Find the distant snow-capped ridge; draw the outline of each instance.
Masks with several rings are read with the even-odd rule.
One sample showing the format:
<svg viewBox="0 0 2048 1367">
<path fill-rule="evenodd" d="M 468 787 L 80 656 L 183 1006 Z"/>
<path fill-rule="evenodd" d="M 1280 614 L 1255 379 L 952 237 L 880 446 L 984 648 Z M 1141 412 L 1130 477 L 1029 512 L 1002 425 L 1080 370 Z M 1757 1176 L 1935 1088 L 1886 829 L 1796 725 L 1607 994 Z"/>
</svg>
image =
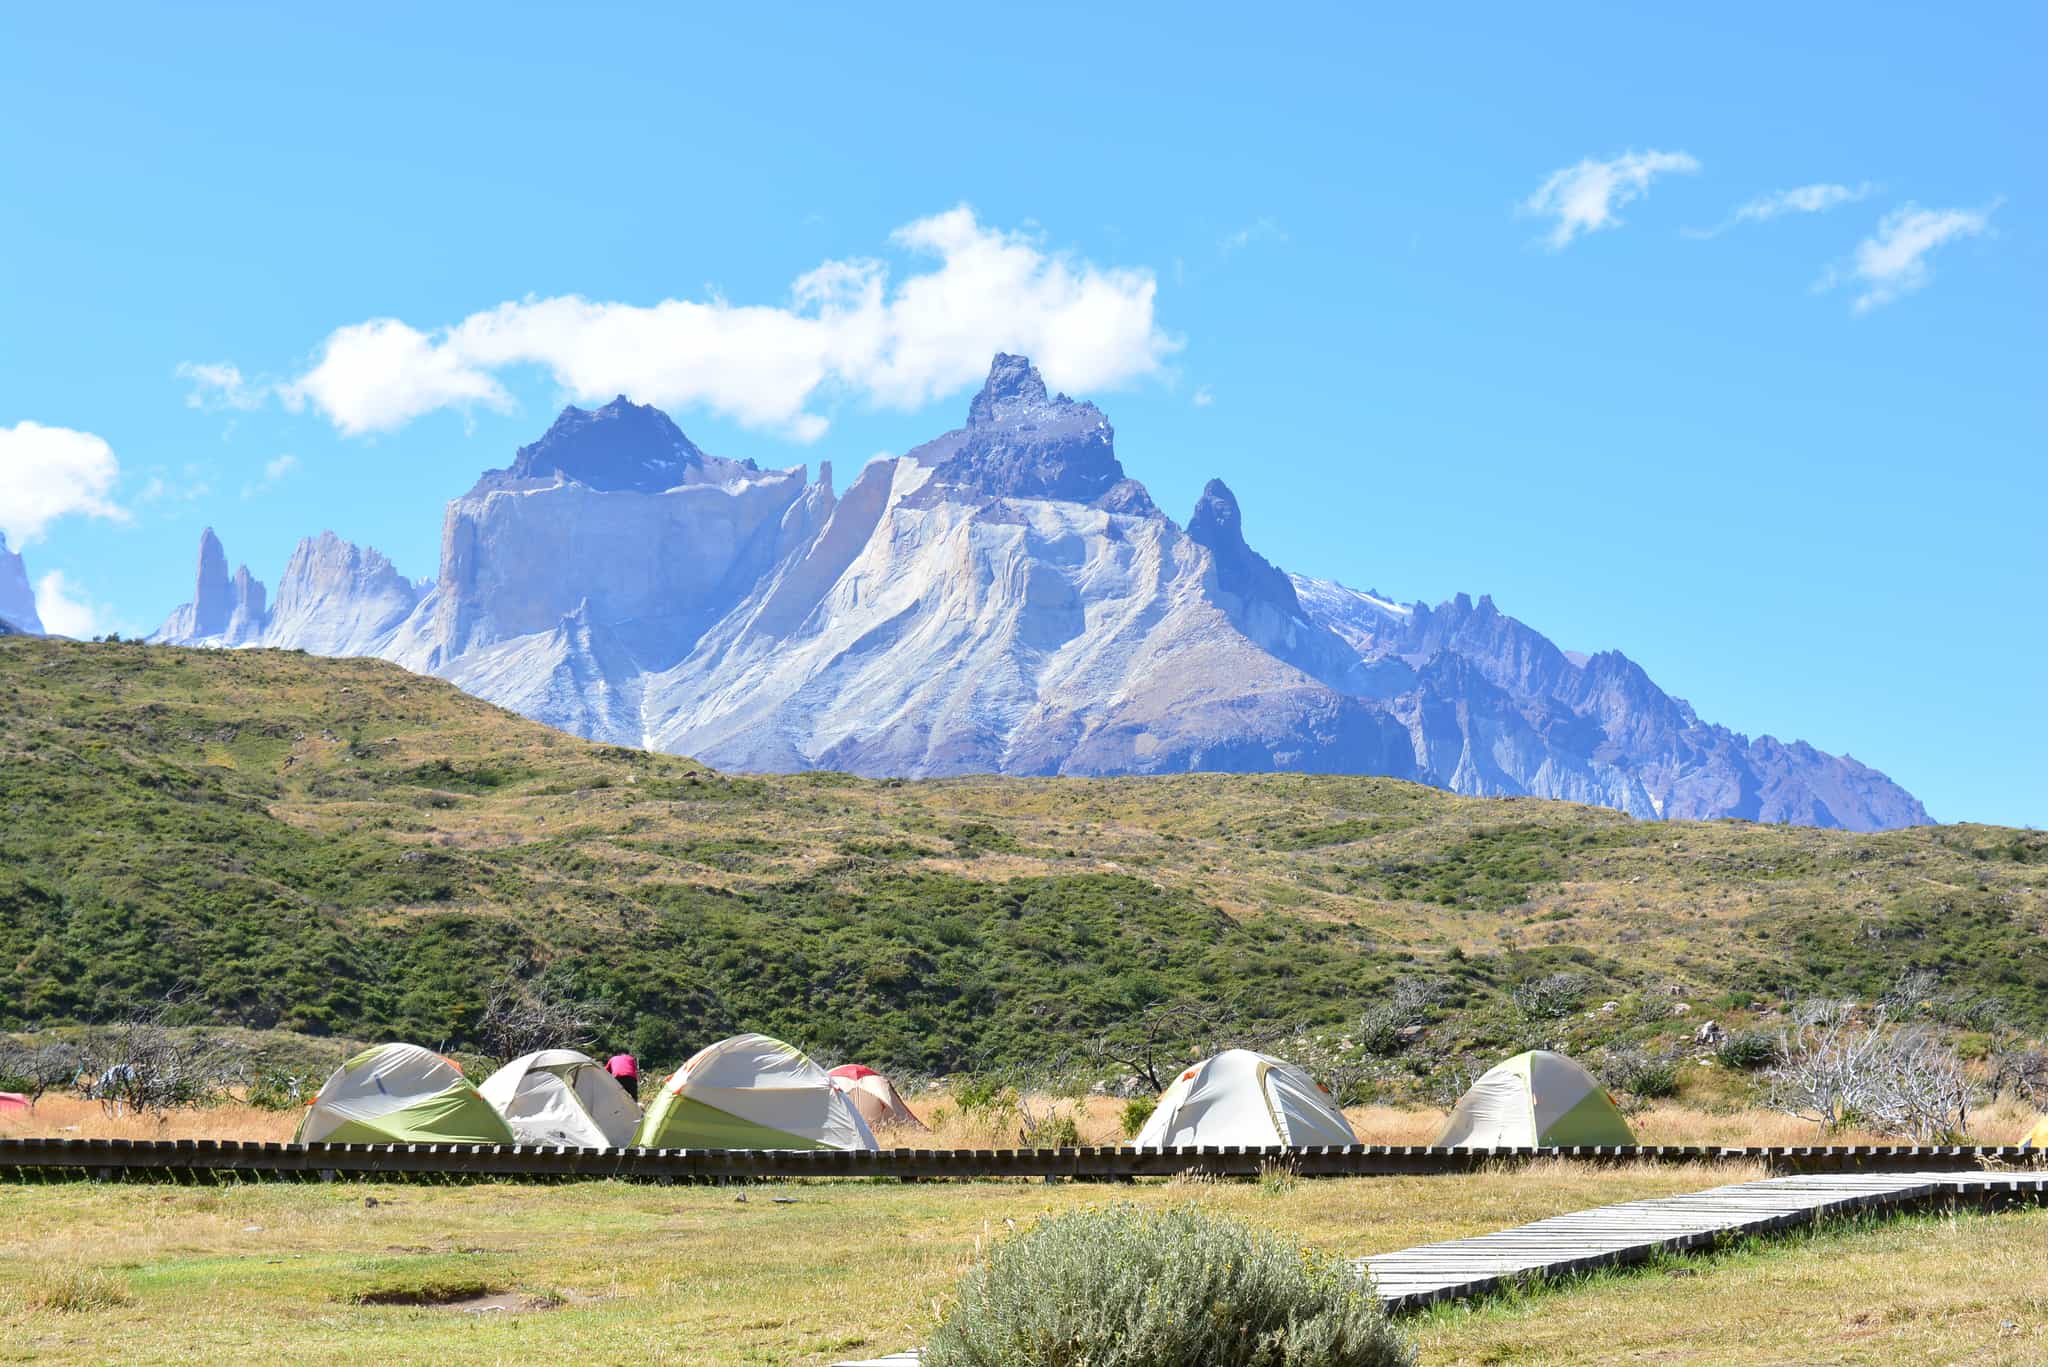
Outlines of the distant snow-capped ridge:
<svg viewBox="0 0 2048 1367">
<path fill-rule="evenodd" d="M 550 724 L 593 739 L 684 754 L 733 770 L 841 769 L 874 776 L 1290 771 L 1389 774 L 1475 795 L 1530 795 L 1602 804 L 1648 818 L 1735 817 L 1870 830 L 1928 822 L 1923 806 L 1885 776 L 1850 759 L 1706 724 L 1621 654 L 1570 655 L 1484 598 L 1415 605 L 1282 571 L 1250 547 L 1232 491 L 1212 480 L 1183 528 L 1117 462 L 1112 425 L 1093 404 L 1050 393 L 1027 358 L 999 354 L 963 425 L 899 457 L 875 460 L 838 496 L 829 468 L 769 470 L 704 454 L 664 414 L 621 397 L 595 411 L 567 407 L 543 436 L 446 508 L 438 579 L 409 582 L 381 554 L 326 534 L 300 542 L 272 599 L 244 567 L 231 577 L 218 538 L 202 536 L 195 593 L 151 640 L 186 645 L 262 645 L 387 658 Z"/>
</svg>

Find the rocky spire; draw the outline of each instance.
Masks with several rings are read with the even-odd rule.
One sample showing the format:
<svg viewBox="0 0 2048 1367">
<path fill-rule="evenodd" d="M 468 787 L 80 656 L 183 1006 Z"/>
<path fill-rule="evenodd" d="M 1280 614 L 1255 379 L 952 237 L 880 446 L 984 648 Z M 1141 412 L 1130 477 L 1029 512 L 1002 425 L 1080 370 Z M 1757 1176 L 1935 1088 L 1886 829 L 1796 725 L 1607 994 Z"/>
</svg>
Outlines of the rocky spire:
<svg viewBox="0 0 2048 1367">
<path fill-rule="evenodd" d="M 1209 550 L 1215 563 L 1219 587 L 1248 601 L 1267 601 L 1293 617 L 1303 614 L 1290 578 L 1250 548 L 1243 536 L 1240 508 L 1231 490 L 1219 478 L 1208 481 L 1188 523 L 1189 537 Z"/>
<path fill-rule="evenodd" d="M 43 628 L 37 611 L 34 594 L 23 558 L 9 549 L 4 533 L 0 533 L 0 619 L 23 633 L 42 634 Z"/>
<path fill-rule="evenodd" d="M 1027 357 L 997 352 L 984 386 L 970 404 L 968 423 L 969 428 L 989 426 L 1001 418 L 1011 416 L 1021 407 L 1044 405 L 1047 401 L 1048 391 L 1040 373 Z"/>
<path fill-rule="evenodd" d="M 234 597 L 223 547 L 210 525 L 203 531 L 199 547 L 193 607 L 193 633 L 201 637 L 218 635 L 226 630 L 233 612 Z"/>
</svg>

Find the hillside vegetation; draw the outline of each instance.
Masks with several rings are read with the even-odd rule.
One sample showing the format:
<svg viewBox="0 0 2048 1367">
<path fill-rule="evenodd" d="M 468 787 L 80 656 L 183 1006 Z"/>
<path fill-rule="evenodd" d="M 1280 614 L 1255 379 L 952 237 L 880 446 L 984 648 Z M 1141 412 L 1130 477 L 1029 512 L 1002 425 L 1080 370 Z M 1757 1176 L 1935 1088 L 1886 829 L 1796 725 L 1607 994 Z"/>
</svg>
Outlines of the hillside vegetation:
<svg viewBox="0 0 2048 1367">
<path fill-rule="evenodd" d="M 0 643 L 0 1030 L 108 1020 L 168 996 L 186 1021 L 468 1046 L 488 987 L 509 975 L 545 974 L 552 989 L 599 1005 L 612 1041 L 662 1061 L 740 1027 L 779 1033 L 828 1054 L 933 1072 L 1073 1051 L 1156 1003 L 1209 1002 L 1241 1019 L 1349 1035 L 1398 982 L 1428 1028 L 1410 1071 L 1536 1042 L 1573 1043 L 1602 998 L 1621 1002 L 1600 1028 L 1650 1038 L 1793 996 L 1827 992 L 1875 999 L 1915 969 L 1912 1009 L 1939 1011 L 1960 1028 L 2038 1032 L 2048 1014 L 2048 835 L 1971 825 L 1865 835 L 1738 823 L 1658 823 L 1561 803 L 1469 799 L 1385 779 L 1273 775 L 869 782 L 831 773 L 742 778 L 671 757 L 584 743 L 382 662 L 9 638 Z M 1700 1015 L 1673 1023 L 1673 1001 L 1697 1002 Z"/>
</svg>

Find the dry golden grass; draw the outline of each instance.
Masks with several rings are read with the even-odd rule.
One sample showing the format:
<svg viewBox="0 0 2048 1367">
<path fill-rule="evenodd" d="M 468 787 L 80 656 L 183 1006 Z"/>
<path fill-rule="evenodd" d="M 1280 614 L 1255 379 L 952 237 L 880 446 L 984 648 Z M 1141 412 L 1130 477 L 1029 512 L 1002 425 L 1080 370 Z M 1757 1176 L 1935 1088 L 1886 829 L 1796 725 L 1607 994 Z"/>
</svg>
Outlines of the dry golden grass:
<svg viewBox="0 0 2048 1367">
<path fill-rule="evenodd" d="M 290 1140 L 298 1122 L 297 1110 L 280 1112 L 239 1105 L 225 1105 L 194 1110 L 177 1110 L 161 1116 L 109 1113 L 98 1104 L 69 1095 L 46 1095 L 30 1112 L 0 1111 L 0 1138 L 24 1137 L 89 1138 L 148 1140 L 201 1139 L 281 1142 Z"/>
<path fill-rule="evenodd" d="M 25 1137 L 289 1141 L 298 1122 L 298 1111 L 271 1111 L 235 1104 L 173 1112 L 163 1117 L 107 1114 L 98 1104 L 63 1095 L 49 1095 L 31 1112 L 0 1111 L 0 1138 Z M 1808 1122 L 1760 1108 L 1713 1111 L 1662 1101 L 1631 1117 L 1632 1127 L 1643 1144 L 1757 1146 L 1829 1144 L 1889 1144 L 1901 1141 L 1859 1129 L 1824 1135 Z M 877 1133 L 883 1147 L 942 1149 L 1011 1148 L 1021 1144 L 1021 1118 L 1012 1112 L 996 1124 L 964 1114 L 946 1091 L 923 1091 L 906 1099 L 928 1130 L 892 1129 Z M 1446 1118 L 1442 1110 L 1373 1105 L 1347 1108 L 1344 1113 L 1363 1144 L 1424 1145 L 1433 1143 Z M 1121 1100 L 1097 1096 L 1078 1102 L 1035 1096 L 1027 1104 L 1032 1113 L 1072 1115 L 1083 1145 L 1112 1145 L 1124 1142 Z M 2041 1117 L 2009 1098 L 1972 1113 L 1972 1136 L 1976 1143 L 2019 1144 Z"/>
</svg>

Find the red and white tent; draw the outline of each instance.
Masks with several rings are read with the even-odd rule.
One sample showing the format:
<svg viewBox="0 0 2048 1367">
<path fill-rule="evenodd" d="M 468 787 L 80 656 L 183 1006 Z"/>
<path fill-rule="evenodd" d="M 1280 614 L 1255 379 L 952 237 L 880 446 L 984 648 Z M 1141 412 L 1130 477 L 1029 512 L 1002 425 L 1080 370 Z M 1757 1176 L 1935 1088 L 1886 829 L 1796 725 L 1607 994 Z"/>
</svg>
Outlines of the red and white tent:
<svg viewBox="0 0 2048 1367">
<path fill-rule="evenodd" d="M 922 1130 L 928 1129 L 909 1108 L 887 1077 L 872 1069 L 859 1064 L 848 1064 L 831 1070 L 828 1076 L 832 1086 L 846 1096 L 872 1130 L 894 1127 Z"/>
</svg>

